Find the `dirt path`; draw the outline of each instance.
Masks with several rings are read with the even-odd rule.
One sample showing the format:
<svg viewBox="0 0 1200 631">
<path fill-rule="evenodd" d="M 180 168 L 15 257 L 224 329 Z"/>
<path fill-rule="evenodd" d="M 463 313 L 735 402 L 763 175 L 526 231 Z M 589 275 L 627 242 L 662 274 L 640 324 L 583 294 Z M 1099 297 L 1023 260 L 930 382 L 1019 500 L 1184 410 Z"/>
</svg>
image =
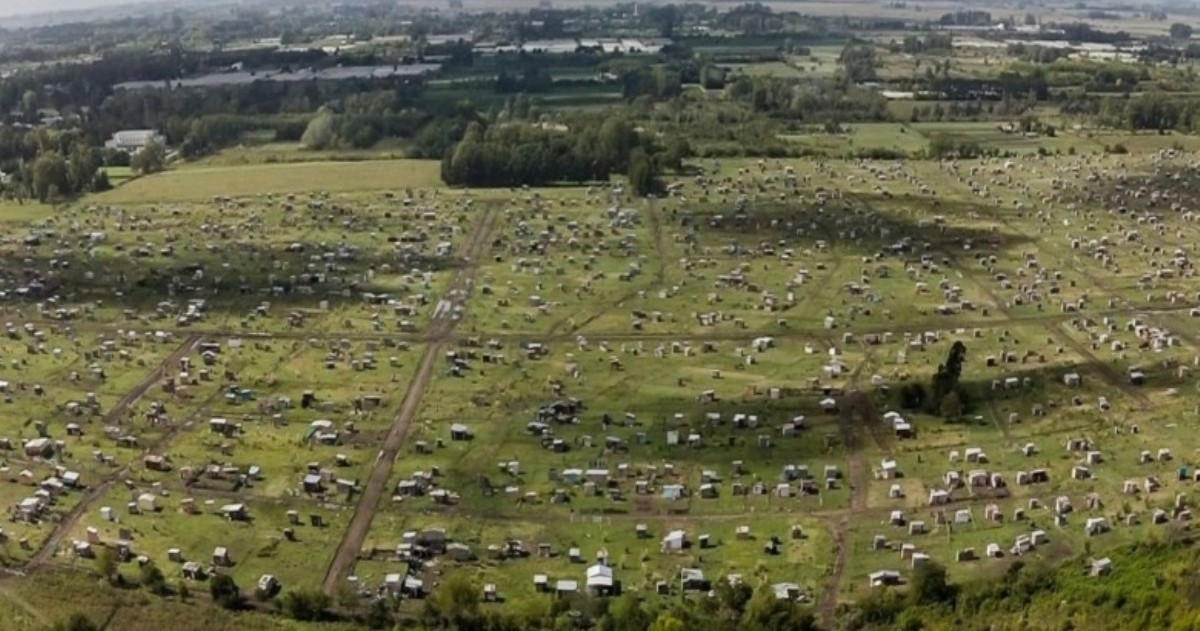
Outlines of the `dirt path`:
<svg viewBox="0 0 1200 631">
<path fill-rule="evenodd" d="M 844 446 L 848 450 L 849 468 L 848 476 L 851 489 L 851 508 L 832 524 L 831 531 L 836 553 L 834 563 L 818 605 L 823 627 L 833 628 L 839 591 L 847 562 L 847 534 L 851 521 L 867 511 L 867 488 L 870 478 L 869 467 L 861 451 L 862 447 L 859 432 L 855 426 L 855 417 L 860 415 L 862 423 L 869 423 L 870 405 L 868 400 L 865 408 L 862 400 L 869 397 L 856 389 L 844 396 L 839 416 L 839 428 Z M 857 375 L 852 375 L 852 385 L 857 381 Z"/>
<path fill-rule="evenodd" d="M 403 403 L 389 430 L 356 506 L 354 514 L 328 567 L 322 586 L 324 592 L 332 597 L 349 574 L 357 559 L 389 480 L 394 462 L 400 451 L 412 420 L 418 410 L 421 399 L 433 376 L 438 360 L 460 319 L 453 317 L 452 311 L 440 314 L 431 327 L 431 342 L 426 348 L 414 377 L 405 393 Z M 499 214 L 495 207 L 490 207 L 478 221 L 468 239 L 464 266 L 460 268 L 443 301 L 463 306 L 472 287 L 477 258 L 483 254 Z"/>
<path fill-rule="evenodd" d="M 34 570 L 45 564 L 53 556 L 62 540 L 73 530 L 81 517 L 90 509 L 92 504 L 116 483 L 127 477 L 132 462 L 116 472 L 108 476 L 100 483 L 92 486 L 84 496 L 56 525 L 41 547 L 26 565 L 26 570 Z M 180 360 L 194 350 L 202 338 L 201 334 L 193 333 L 175 351 L 147 374 L 143 381 L 120 399 L 116 405 L 105 416 L 105 425 L 119 423 L 134 404 L 144 396 L 146 392 L 161 380 L 169 367 L 177 366 Z M 171 440 L 185 424 L 181 423 L 149 447 L 151 451 Z"/>
</svg>

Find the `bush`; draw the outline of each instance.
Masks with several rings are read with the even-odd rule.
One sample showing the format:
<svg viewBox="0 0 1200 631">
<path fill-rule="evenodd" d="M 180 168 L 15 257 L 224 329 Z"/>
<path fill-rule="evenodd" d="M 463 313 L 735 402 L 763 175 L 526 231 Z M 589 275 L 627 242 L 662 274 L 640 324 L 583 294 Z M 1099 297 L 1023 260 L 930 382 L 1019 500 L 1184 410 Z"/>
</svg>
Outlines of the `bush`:
<svg viewBox="0 0 1200 631">
<path fill-rule="evenodd" d="M 915 605 L 928 605 L 946 603 L 951 601 L 955 598 L 956 592 L 955 587 L 948 582 L 946 569 L 941 565 L 932 561 L 928 561 L 923 565 L 917 567 L 913 572 L 908 593 L 909 601 Z"/>
<path fill-rule="evenodd" d="M 162 596 L 168 593 L 169 591 L 164 574 L 153 562 L 148 562 L 140 569 L 140 584 L 152 593 Z"/>
<path fill-rule="evenodd" d="M 237 609 L 241 607 L 243 603 L 241 594 L 239 588 L 230 576 L 223 574 L 215 574 L 209 581 L 210 594 L 214 602 L 227 609 Z"/>
<path fill-rule="evenodd" d="M 903 409 L 912 410 L 922 409 L 927 397 L 926 388 L 921 383 L 909 383 L 902 386 L 899 391 L 900 395 L 900 405 Z"/>
<path fill-rule="evenodd" d="M 331 598 L 319 590 L 288 590 L 280 600 L 281 609 L 291 618 L 302 621 L 316 621 L 324 618 L 331 603 Z"/>
</svg>

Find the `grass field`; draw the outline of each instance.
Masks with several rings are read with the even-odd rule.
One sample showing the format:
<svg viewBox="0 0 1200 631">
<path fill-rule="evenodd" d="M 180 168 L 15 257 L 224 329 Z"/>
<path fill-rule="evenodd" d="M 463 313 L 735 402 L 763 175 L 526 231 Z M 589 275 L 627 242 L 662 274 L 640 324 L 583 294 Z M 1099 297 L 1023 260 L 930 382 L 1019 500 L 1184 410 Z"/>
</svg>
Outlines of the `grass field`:
<svg viewBox="0 0 1200 631">
<path fill-rule="evenodd" d="M 206 201 L 218 196 L 238 197 L 291 192 L 361 192 L 437 186 L 440 182 L 439 165 L 436 161 L 398 160 L 376 160 L 363 162 L 311 162 L 291 164 L 259 164 L 243 166 L 185 166 L 152 176 L 140 178 L 118 189 L 89 198 L 95 204 L 122 204 Z"/>
<path fill-rule="evenodd" d="M 861 123 L 848 126 L 847 134 L 827 134 L 821 131 L 815 131 L 809 134 L 786 134 L 780 138 L 829 155 L 844 155 L 875 150 L 888 150 L 910 155 L 924 151 L 928 145 L 928 141 L 923 135 L 906 125 L 898 123 Z"/>
<path fill-rule="evenodd" d="M 385 141 L 369 149 L 359 150 L 308 150 L 296 143 L 268 142 L 247 145 L 229 149 L 189 164 L 188 168 L 205 167 L 217 167 L 328 162 L 355 162 L 373 160 L 402 160 L 405 156 L 405 150 L 401 143 L 393 141 Z"/>
<path fill-rule="evenodd" d="M 132 168 L 128 167 L 108 167 L 104 169 L 110 183 L 113 187 L 117 187 L 133 179 L 135 175 Z"/>
</svg>

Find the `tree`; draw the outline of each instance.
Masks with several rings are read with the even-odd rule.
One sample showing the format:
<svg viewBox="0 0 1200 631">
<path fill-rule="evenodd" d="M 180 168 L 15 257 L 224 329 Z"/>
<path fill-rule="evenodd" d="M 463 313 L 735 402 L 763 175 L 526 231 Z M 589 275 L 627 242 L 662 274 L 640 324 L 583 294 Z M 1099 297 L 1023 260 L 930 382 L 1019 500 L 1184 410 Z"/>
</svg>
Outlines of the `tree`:
<svg viewBox="0 0 1200 631">
<path fill-rule="evenodd" d="M 99 631 L 99 627 L 81 613 L 72 613 L 66 620 L 56 623 L 51 627 L 51 631 Z"/>
<path fill-rule="evenodd" d="M 30 118 L 34 117 L 37 113 L 39 106 L 39 97 L 38 93 L 32 90 L 28 90 L 22 95 L 21 106 L 22 113 L 25 117 Z"/>
<path fill-rule="evenodd" d="M 956 418 L 962 415 L 964 411 L 964 405 L 957 391 L 950 391 L 942 400 L 939 407 L 940 415 L 944 418 Z"/>
<path fill-rule="evenodd" d="M 727 581 L 718 581 L 714 587 L 716 598 L 720 605 L 732 618 L 740 618 L 753 595 L 753 590 L 750 585 L 743 582 L 733 584 Z"/>
<path fill-rule="evenodd" d="M 966 355 L 966 346 L 960 341 L 956 341 L 950 350 L 946 362 L 938 366 L 932 382 L 931 404 L 939 411 L 944 400 L 957 388 L 961 376 L 962 368 Z"/>
<path fill-rule="evenodd" d="M 648 613 L 643 608 L 639 598 L 634 592 L 626 592 L 610 604 L 608 614 L 612 621 L 612 630 L 617 631 L 641 631 L 647 627 L 651 621 Z"/>
<path fill-rule="evenodd" d="M 683 622 L 669 612 L 664 612 L 659 614 L 652 624 L 649 627 L 649 631 L 684 631 L 685 626 Z"/>
<path fill-rule="evenodd" d="M 210 594 L 214 602 L 227 609 L 236 609 L 241 607 L 242 603 L 242 597 L 239 589 L 231 576 L 224 574 L 214 574 L 209 581 Z"/>
<path fill-rule="evenodd" d="M 673 4 L 668 4 L 664 6 L 653 6 L 647 10 L 646 15 L 647 21 L 655 25 L 658 29 L 659 35 L 664 38 L 672 38 L 676 27 L 680 20 L 679 9 Z"/>
<path fill-rule="evenodd" d="M 673 135 L 667 140 L 665 149 L 661 156 L 662 167 L 672 171 L 679 172 L 682 168 L 682 164 L 684 159 L 691 157 L 692 153 L 692 148 L 685 137 L 678 135 Z"/>
<path fill-rule="evenodd" d="M 1192 37 L 1194 30 L 1192 26 L 1184 23 L 1173 23 L 1170 27 L 1170 35 L 1173 39 L 1184 40 L 1190 39 Z"/>
<path fill-rule="evenodd" d="M 877 78 L 876 67 L 878 63 L 873 44 L 860 44 L 850 43 L 845 46 L 838 58 L 843 67 L 844 77 L 851 83 L 860 83 L 866 81 L 872 81 Z"/>
<path fill-rule="evenodd" d="M 301 138 L 301 144 L 306 148 L 312 150 L 320 150 L 332 148 L 336 143 L 335 122 L 334 115 L 328 109 L 322 108 L 310 122 Z"/>
<path fill-rule="evenodd" d="M 280 600 L 280 604 L 284 612 L 294 619 L 302 621 L 317 621 L 324 617 L 331 603 L 331 597 L 318 590 L 311 590 L 300 589 L 286 591 Z"/>
<path fill-rule="evenodd" d="M 919 383 L 907 383 L 902 386 L 899 391 L 900 395 L 900 404 L 902 408 L 910 410 L 917 410 L 923 407 L 927 395 L 925 387 Z"/>
<path fill-rule="evenodd" d="M 368 628 L 377 630 L 389 628 L 394 623 L 394 617 L 385 600 L 380 597 L 372 601 L 362 621 Z"/>
<path fill-rule="evenodd" d="M 761 585 L 746 604 L 745 613 L 741 620 L 740 628 L 745 631 L 810 631 L 816 628 L 814 616 L 806 609 L 799 608 L 794 602 L 776 598 L 774 591 L 769 585 Z"/>
<path fill-rule="evenodd" d="M 102 577 L 112 583 L 114 577 L 118 572 L 117 560 L 110 548 L 102 547 L 96 551 L 95 558 L 96 570 Z"/>
<path fill-rule="evenodd" d="M 88 147 L 83 144 L 76 144 L 69 153 L 68 170 L 69 183 L 72 191 L 81 192 L 92 190 L 95 184 L 97 173 L 102 161 L 102 157 L 99 151 Z"/>
<path fill-rule="evenodd" d="M 47 202 L 61 194 L 68 193 L 72 191 L 67 163 L 63 157 L 56 152 L 45 152 L 38 157 L 33 166 L 33 193 L 41 202 Z"/>
<path fill-rule="evenodd" d="M 106 171 L 102 169 L 97 171 L 91 185 L 90 192 L 101 192 L 109 190 L 113 187 L 112 186 Z"/>
<path fill-rule="evenodd" d="M 928 561 L 913 571 L 908 594 L 909 602 L 914 605 L 929 605 L 950 602 L 955 596 L 956 588 L 948 582 L 946 569 L 938 563 L 932 561 Z"/>
<path fill-rule="evenodd" d="M 140 569 L 140 584 L 154 594 L 161 596 L 167 594 L 169 590 L 163 572 L 152 562 L 148 562 Z"/>
<path fill-rule="evenodd" d="M 438 624 L 463 629 L 472 627 L 480 618 L 478 588 L 465 573 L 459 572 L 447 577 L 427 601 L 427 610 L 436 620 Z"/>
<path fill-rule="evenodd" d="M 166 161 L 165 149 L 162 144 L 153 140 L 148 143 L 131 158 L 131 166 L 133 170 L 144 175 L 148 175 L 162 171 L 165 167 L 165 159 Z"/>
<path fill-rule="evenodd" d="M 657 189 L 657 179 L 652 161 L 643 149 L 637 148 L 632 152 L 629 162 L 628 178 L 630 187 L 635 195 L 644 196 L 654 193 Z"/>
</svg>

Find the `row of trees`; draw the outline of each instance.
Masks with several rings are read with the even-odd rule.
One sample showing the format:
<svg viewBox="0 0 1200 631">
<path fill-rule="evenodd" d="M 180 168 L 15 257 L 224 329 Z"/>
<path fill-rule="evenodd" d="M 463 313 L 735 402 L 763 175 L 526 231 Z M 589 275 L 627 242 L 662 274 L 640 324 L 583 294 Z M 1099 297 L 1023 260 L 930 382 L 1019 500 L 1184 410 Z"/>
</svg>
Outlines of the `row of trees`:
<svg viewBox="0 0 1200 631">
<path fill-rule="evenodd" d="M 953 35 L 949 33 L 929 33 L 923 36 L 911 35 L 907 36 L 900 42 L 893 41 L 889 43 L 889 50 L 894 53 L 919 54 L 933 52 L 949 52 L 953 46 Z"/>
<path fill-rule="evenodd" d="M 679 169 L 684 158 L 690 155 L 690 147 L 681 138 L 671 138 L 661 147 L 637 132 L 631 122 L 621 117 L 602 121 L 576 121 L 567 128 L 524 124 L 494 124 L 486 128 L 478 122 L 471 123 L 453 150 L 446 153 L 442 162 L 442 177 L 448 184 L 491 187 L 547 184 L 565 182 L 606 181 L 614 174 L 626 174 L 634 193 L 642 195 L 654 192 L 658 189 L 658 173 L 665 169 Z"/>
<path fill-rule="evenodd" d="M 1108 125 L 1135 130 L 1153 130 L 1160 131 L 1175 130 L 1187 132 L 1200 131 L 1200 104 L 1192 98 L 1184 96 L 1176 96 L 1159 92 L 1151 92 L 1141 96 L 1124 99 L 1107 98 L 1100 102 L 1099 113 L 1100 121 Z"/>
<path fill-rule="evenodd" d="M 734 100 L 749 106 L 753 111 L 795 120 L 822 121 L 832 118 L 844 121 L 886 120 L 887 116 L 887 101 L 878 91 L 860 88 L 835 81 L 803 81 L 765 76 L 753 77 L 741 76 L 729 86 L 728 93 Z"/>
<path fill-rule="evenodd" d="M 1037 103 L 1024 100 L 1004 98 L 1000 101 L 953 101 L 948 103 L 936 102 L 930 105 L 923 105 L 915 104 L 910 111 L 909 122 L 954 120 L 978 120 L 986 116 L 990 117 L 994 116 L 1008 118 L 1025 114 Z"/>
</svg>

